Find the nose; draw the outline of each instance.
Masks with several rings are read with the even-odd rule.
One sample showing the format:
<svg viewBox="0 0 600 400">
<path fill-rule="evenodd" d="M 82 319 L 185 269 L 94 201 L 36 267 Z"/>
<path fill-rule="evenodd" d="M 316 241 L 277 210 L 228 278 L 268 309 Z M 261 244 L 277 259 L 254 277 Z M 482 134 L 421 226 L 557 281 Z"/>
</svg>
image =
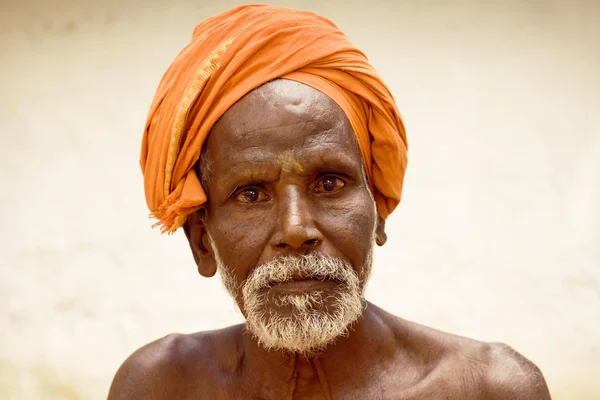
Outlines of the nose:
<svg viewBox="0 0 600 400">
<path fill-rule="evenodd" d="M 323 238 L 321 233 L 315 225 L 309 202 L 304 193 L 297 187 L 291 186 L 286 187 L 279 203 L 278 229 L 274 235 L 272 244 L 275 248 L 288 250 L 301 251 L 307 251 L 316 247 L 322 242 Z"/>
</svg>

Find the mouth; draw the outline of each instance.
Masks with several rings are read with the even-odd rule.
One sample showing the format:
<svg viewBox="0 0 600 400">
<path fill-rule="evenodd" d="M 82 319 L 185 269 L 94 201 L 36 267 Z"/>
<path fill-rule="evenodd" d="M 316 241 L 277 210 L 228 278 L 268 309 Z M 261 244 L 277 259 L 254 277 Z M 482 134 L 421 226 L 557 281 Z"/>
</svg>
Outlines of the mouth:
<svg viewBox="0 0 600 400">
<path fill-rule="evenodd" d="M 282 292 L 290 294 L 300 294 L 315 291 L 321 291 L 334 288 L 340 285 L 342 283 L 336 280 L 323 278 L 311 277 L 294 277 L 290 280 L 282 282 L 270 282 L 270 289 L 276 292 Z"/>
</svg>

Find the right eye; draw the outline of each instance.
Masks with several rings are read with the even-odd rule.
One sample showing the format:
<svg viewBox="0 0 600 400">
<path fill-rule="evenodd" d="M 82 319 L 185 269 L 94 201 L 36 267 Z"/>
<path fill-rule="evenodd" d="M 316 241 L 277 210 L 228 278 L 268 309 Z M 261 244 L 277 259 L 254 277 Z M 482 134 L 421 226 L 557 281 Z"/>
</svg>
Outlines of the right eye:
<svg viewBox="0 0 600 400">
<path fill-rule="evenodd" d="M 236 200 L 242 203 L 255 203 L 264 201 L 268 200 L 268 196 L 262 191 L 257 188 L 253 187 L 249 187 L 240 190 L 235 197 Z"/>
</svg>

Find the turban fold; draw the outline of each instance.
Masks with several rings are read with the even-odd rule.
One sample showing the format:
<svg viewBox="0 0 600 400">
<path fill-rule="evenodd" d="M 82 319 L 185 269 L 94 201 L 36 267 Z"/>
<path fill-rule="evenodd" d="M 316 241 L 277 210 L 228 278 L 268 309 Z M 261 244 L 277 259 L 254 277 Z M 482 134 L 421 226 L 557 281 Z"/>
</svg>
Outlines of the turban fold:
<svg viewBox="0 0 600 400">
<path fill-rule="evenodd" d="M 141 152 L 141 161 L 147 205 L 163 232 L 173 232 L 184 223 L 187 215 L 201 208 L 207 199 L 194 167 L 199 158 L 203 144 L 213 126 L 229 107 L 250 91 L 273 79 L 284 78 L 304 83 L 325 94 L 337 103 L 347 116 L 356 136 L 369 182 L 374 195 L 379 215 L 385 219 L 399 203 L 407 160 L 407 142 L 403 123 L 391 93 L 367 59 L 331 21 L 314 13 L 266 5 L 244 5 L 205 20 L 194 29 L 192 41 L 180 52 L 164 74 L 157 90 L 146 121 Z"/>
</svg>

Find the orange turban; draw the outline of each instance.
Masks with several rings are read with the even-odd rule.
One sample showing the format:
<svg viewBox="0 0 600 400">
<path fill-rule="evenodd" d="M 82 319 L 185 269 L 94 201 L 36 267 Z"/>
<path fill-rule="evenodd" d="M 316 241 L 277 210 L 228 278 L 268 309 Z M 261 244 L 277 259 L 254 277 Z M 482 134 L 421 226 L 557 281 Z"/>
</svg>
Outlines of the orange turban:
<svg viewBox="0 0 600 400">
<path fill-rule="evenodd" d="M 374 194 L 379 215 L 385 219 L 399 203 L 407 160 L 407 144 L 404 126 L 391 93 L 367 59 L 331 21 L 314 13 L 264 5 L 244 5 L 205 20 L 195 28 L 192 41 L 179 53 L 162 78 L 147 117 L 141 152 L 141 160 L 146 200 L 149 208 L 164 232 L 173 232 L 183 224 L 187 215 L 201 208 L 207 199 L 194 168 L 200 155 L 203 144 L 213 125 L 236 101 L 255 88 L 275 78 L 291 79 L 313 87 L 332 98 L 346 114 L 357 137 L 367 176 Z"/>
</svg>

